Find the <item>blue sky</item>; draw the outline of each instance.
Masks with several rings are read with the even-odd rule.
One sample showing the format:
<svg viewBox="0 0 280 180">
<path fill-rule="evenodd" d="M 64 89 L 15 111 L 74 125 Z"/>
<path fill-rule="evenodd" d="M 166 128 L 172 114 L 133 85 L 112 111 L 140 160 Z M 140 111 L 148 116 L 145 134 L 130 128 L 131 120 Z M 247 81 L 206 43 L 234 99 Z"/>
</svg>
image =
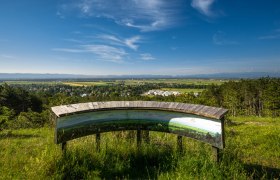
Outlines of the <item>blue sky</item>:
<svg viewBox="0 0 280 180">
<path fill-rule="evenodd" d="M 49 73 L 99 75 L 124 75 L 145 74 L 178 75 L 203 74 L 229 72 L 280 72 L 280 0 L 256 0 L 252 1 L 246 0 L 156 0 L 46 0 L 0 0 L 0 73 Z"/>
</svg>

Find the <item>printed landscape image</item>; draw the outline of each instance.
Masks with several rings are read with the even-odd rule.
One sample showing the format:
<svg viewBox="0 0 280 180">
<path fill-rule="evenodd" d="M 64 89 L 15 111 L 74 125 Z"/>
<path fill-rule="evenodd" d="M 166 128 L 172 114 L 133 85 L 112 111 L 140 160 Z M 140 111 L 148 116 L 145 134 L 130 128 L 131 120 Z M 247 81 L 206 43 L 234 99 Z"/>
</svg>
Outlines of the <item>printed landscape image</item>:
<svg viewBox="0 0 280 180">
<path fill-rule="evenodd" d="M 61 143 L 70 140 L 87 135 L 105 132 L 124 130 L 136 130 L 139 128 L 145 130 L 167 132 L 174 133 L 203 141 L 217 147 L 223 147 L 222 142 L 222 128 L 221 121 L 208 118 L 183 113 L 151 110 L 104 110 L 101 111 L 79 114 L 64 116 L 56 119 L 56 127 L 54 127 L 56 132 L 57 143 Z"/>
<path fill-rule="evenodd" d="M 245 1 L 199 0 L 66 0 L 0 0 L 0 179 L 185 179 L 280 179 L 280 1 L 276 0 Z M 108 101 L 146 101 L 194 104 L 187 109 L 188 113 L 177 112 L 164 109 L 116 109 L 75 113 L 63 112 L 64 116 L 56 117 L 51 108 L 57 106 L 93 102 L 106 102 Z M 228 109 L 227 114 L 219 116 L 222 111 L 213 113 L 210 107 Z"/>
</svg>

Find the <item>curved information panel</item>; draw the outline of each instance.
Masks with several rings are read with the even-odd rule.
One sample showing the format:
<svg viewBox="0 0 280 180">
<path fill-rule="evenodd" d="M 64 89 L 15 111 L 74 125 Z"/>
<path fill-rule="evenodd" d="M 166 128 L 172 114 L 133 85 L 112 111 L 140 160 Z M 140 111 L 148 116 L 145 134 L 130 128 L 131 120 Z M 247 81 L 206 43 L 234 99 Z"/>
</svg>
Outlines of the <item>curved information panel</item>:
<svg viewBox="0 0 280 180">
<path fill-rule="evenodd" d="M 156 109 L 104 109 L 99 111 L 84 112 L 77 114 L 71 114 L 56 118 L 56 125 L 55 142 L 58 144 L 69 140 L 88 135 L 105 132 L 123 130 L 145 130 L 165 132 L 177 134 L 199 140 L 218 148 L 223 149 L 224 145 L 223 140 L 223 120 L 210 118 L 208 117 L 187 113 Z"/>
</svg>

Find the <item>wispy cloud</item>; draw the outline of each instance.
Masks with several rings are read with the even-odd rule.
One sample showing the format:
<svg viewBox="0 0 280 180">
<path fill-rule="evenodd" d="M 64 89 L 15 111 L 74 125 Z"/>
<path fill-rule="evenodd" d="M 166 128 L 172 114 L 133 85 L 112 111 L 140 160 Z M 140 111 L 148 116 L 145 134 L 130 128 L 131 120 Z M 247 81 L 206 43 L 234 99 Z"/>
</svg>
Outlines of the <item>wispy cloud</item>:
<svg viewBox="0 0 280 180">
<path fill-rule="evenodd" d="M 72 42 L 76 44 L 75 48 L 53 48 L 52 51 L 57 51 L 71 53 L 88 53 L 96 55 L 96 59 L 118 63 L 122 63 L 131 58 L 131 54 L 133 56 L 137 56 L 137 53 L 128 54 L 132 51 L 137 51 L 141 42 L 142 44 L 142 36 L 138 35 L 133 36 L 126 38 L 121 37 L 117 35 L 107 34 L 100 34 L 93 36 L 87 36 L 80 39 L 76 38 L 62 39 L 65 41 Z M 155 59 L 151 55 L 148 54 L 141 56 L 143 60 L 148 60 Z"/>
<path fill-rule="evenodd" d="M 5 54 L 1 54 L 0 57 L 4 58 L 5 59 L 16 59 L 16 57 L 12 55 Z"/>
<path fill-rule="evenodd" d="M 120 46 L 125 46 L 131 49 L 136 50 L 138 49 L 139 45 L 136 45 L 140 42 L 141 38 L 140 36 L 135 36 L 128 38 L 123 39 L 112 35 L 101 35 L 97 36 L 97 38 L 102 39 L 106 41 L 107 44 L 109 40 L 109 43 Z"/>
<path fill-rule="evenodd" d="M 223 31 L 219 31 L 213 35 L 212 39 L 214 44 L 217 45 L 235 45 L 240 44 L 236 41 L 235 41 L 228 39 L 226 33 L 223 32 Z"/>
<path fill-rule="evenodd" d="M 64 48 L 54 48 L 51 50 L 56 51 L 66 52 L 73 53 L 79 53 L 88 52 L 82 49 L 78 49 Z"/>
<path fill-rule="evenodd" d="M 127 55 L 126 51 L 121 48 L 117 48 L 112 46 L 104 45 L 82 45 L 78 47 L 80 48 L 75 49 L 67 48 L 55 48 L 51 50 L 56 51 L 58 51 L 70 53 L 91 53 L 96 55 L 98 60 L 107 61 L 118 63 L 122 63 L 128 54 Z"/>
<path fill-rule="evenodd" d="M 257 39 L 263 40 L 276 39 L 280 39 L 280 34 L 275 34 L 277 35 L 272 35 L 262 36 Z"/>
<path fill-rule="evenodd" d="M 65 3 L 60 6 L 59 11 L 60 15 L 64 12 L 76 12 L 78 11 L 80 15 L 90 17 L 100 17 L 112 19 L 118 24 L 129 27 L 140 29 L 142 31 L 154 31 L 163 29 L 168 28 L 176 24 L 176 21 L 180 12 L 179 8 L 182 2 L 184 1 L 180 0 L 167 1 L 163 0 L 132 0 L 128 1 L 124 0 L 116 0 L 112 1 L 100 0 L 75 0 L 69 1 L 65 1 Z"/>
<path fill-rule="evenodd" d="M 259 40 L 267 40 L 280 39 L 280 29 L 275 29 L 273 32 L 268 35 L 258 37 Z"/>
<path fill-rule="evenodd" d="M 113 62 L 120 63 L 124 62 L 124 57 L 128 54 L 123 49 L 105 45 L 85 45 L 83 46 L 87 52 L 89 52 L 93 53 L 97 55 L 101 58 L 101 60 L 109 61 Z"/>
<path fill-rule="evenodd" d="M 142 53 L 144 54 L 140 54 L 142 60 L 149 61 L 150 60 L 154 60 L 155 59 L 151 54 L 147 53 Z"/>
<path fill-rule="evenodd" d="M 212 10 L 211 11 L 211 7 L 215 1 L 216 0 L 192 0 L 191 5 L 194 9 L 198 10 L 201 14 L 203 14 L 207 16 L 213 16 L 214 14 Z"/>
<path fill-rule="evenodd" d="M 66 41 L 76 43 L 83 44 L 84 42 L 80 40 L 76 39 L 63 39 Z"/>
</svg>

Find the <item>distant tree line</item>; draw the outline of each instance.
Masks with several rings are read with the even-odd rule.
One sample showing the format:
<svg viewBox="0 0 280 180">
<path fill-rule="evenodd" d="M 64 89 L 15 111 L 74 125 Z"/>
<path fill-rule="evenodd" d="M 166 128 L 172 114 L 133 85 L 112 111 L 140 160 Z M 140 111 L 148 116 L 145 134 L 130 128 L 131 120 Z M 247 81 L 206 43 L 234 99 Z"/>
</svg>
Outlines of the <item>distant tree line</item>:
<svg viewBox="0 0 280 180">
<path fill-rule="evenodd" d="M 153 83 L 137 85 L 124 85 L 124 84 L 104 86 L 91 86 L 75 87 L 67 85 L 48 85 L 42 84 L 16 85 L 10 86 L 6 84 L 0 85 L 0 128 L 11 127 L 15 128 L 22 127 L 39 127 L 50 123 L 50 107 L 59 105 L 86 102 L 99 101 L 123 100 L 127 101 L 134 100 L 161 101 L 181 102 L 186 103 L 200 104 L 212 106 L 223 107 L 229 109 L 229 115 L 235 116 L 239 115 L 250 116 L 280 116 L 280 78 L 267 78 L 241 80 L 237 81 L 228 81 L 221 85 L 207 85 L 205 90 L 197 96 L 192 93 L 182 94 L 178 96 L 143 96 L 142 94 L 147 91 L 153 89 L 158 89 L 168 85 Z M 178 85 L 176 88 L 185 86 Z M 176 86 L 173 83 L 172 87 Z M 87 94 L 84 96 L 80 95 Z"/>
<path fill-rule="evenodd" d="M 230 115 L 237 116 L 235 115 L 256 116 L 280 116 L 280 78 L 271 78 L 267 77 L 265 78 L 255 79 L 235 81 L 230 81 L 225 83 L 220 86 L 214 86 L 208 87 L 206 91 L 202 92 L 201 96 L 199 97 L 200 103 L 208 105 L 225 107 L 229 109 Z"/>
</svg>

